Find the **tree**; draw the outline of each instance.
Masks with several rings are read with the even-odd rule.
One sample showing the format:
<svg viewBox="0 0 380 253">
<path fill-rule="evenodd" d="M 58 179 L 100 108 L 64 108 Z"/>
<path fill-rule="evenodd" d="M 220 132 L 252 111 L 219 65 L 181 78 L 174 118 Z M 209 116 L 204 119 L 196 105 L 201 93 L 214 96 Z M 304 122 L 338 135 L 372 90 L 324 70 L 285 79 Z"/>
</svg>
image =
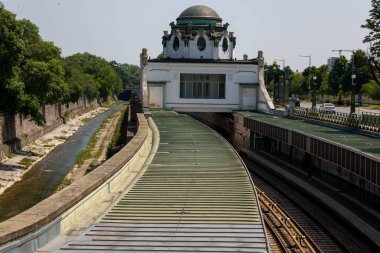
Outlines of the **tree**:
<svg viewBox="0 0 380 253">
<path fill-rule="evenodd" d="M 97 88 L 98 94 L 102 101 L 106 101 L 112 96 L 116 95 L 120 92 L 122 87 L 122 83 L 121 79 L 116 72 L 106 60 L 104 59 L 88 53 L 81 54 L 79 53 L 65 58 L 66 64 L 68 64 L 67 68 L 73 68 L 78 70 L 84 74 L 86 74 L 86 76 L 76 80 L 83 80 L 83 78 L 89 79 L 93 79 L 93 83 L 95 83 Z M 85 96 L 90 97 L 94 95 L 94 90 L 88 89 L 84 91 Z"/>
<path fill-rule="evenodd" d="M 112 61 L 111 60 L 110 65 L 116 72 L 122 81 L 123 85 L 123 89 L 125 89 L 129 87 L 135 87 L 139 86 L 140 80 L 140 69 L 139 67 L 135 65 L 123 64 L 117 63 L 116 61 Z"/>
<path fill-rule="evenodd" d="M 371 98 L 376 100 L 380 100 L 380 87 L 376 84 L 377 83 L 373 80 L 368 83 L 364 84 L 363 85 L 361 91 L 363 94 Z"/>
<path fill-rule="evenodd" d="M 268 84 L 274 79 L 274 75 L 277 70 L 280 69 L 280 66 L 274 61 L 272 65 L 266 65 L 266 63 L 264 67 L 265 71 L 265 81 L 266 85 L 270 85 Z"/>
<path fill-rule="evenodd" d="M 346 57 L 342 56 L 335 60 L 335 61 L 329 76 L 329 81 L 331 93 L 334 95 L 338 95 L 338 93 L 342 92 L 342 86 L 343 78 L 346 73 L 348 67 L 348 63 Z"/>
<path fill-rule="evenodd" d="M 300 94 L 305 94 L 303 88 L 304 78 L 300 73 L 296 72 L 291 75 L 291 81 L 290 90 L 290 94 L 294 94 L 297 96 L 302 95 Z"/>
<path fill-rule="evenodd" d="M 21 71 L 20 66 L 23 60 L 23 53 L 25 46 L 25 44 L 21 37 L 22 31 L 15 17 L 15 15 L 5 9 L 3 5 L 0 5 L 0 79 L 0 111 L 7 111 L 13 113 L 17 112 L 22 106 L 24 84 L 20 79 L 19 75 Z"/>
<path fill-rule="evenodd" d="M 380 81 L 378 76 L 380 71 L 380 66 L 379 62 L 380 58 L 380 28 L 379 30 L 380 24 L 380 0 L 372 0 L 372 8 L 369 12 L 370 16 L 361 27 L 370 30 L 369 34 L 364 38 L 363 43 L 370 43 L 370 51 L 372 55 L 369 60 L 372 76 L 380 87 Z"/>
<path fill-rule="evenodd" d="M 371 76 L 366 53 L 362 50 L 358 50 L 354 51 L 354 73 L 356 77 L 354 80 L 355 84 L 355 88 L 356 92 L 361 90 L 363 84 L 370 82 Z M 342 81 L 342 88 L 343 92 L 347 92 L 351 91 L 352 87 L 352 56 L 351 59 L 349 63 L 348 64 L 347 69 Z"/>
<path fill-rule="evenodd" d="M 312 92 L 313 88 L 313 76 L 316 76 L 318 72 L 317 68 L 314 66 L 309 67 L 305 68 L 303 72 L 302 73 L 303 78 L 304 76 L 304 81 L 302 85 L 303 92 L 304 94 L 308 94 L 309 92 L 309 83 L 310 85 L 310 92 Z M 309 68 L 310 70 L 310 75 L 309 72 Z"/>
<path fill-rule="evenodd" d="M 0 5 L 0 105 L 0 111 L 6 111 L 12 113 L 21 113 L 25 115 L 30 115 L 38 124 L 42 124 L 44 120 L 42 113 L 42 107 L 48 104 L 60 103 L 69 91 L 67 85 L 64 81 L 64 71 L 61 64 L 60 49 L 51 42 L 47 42 L 42 40 L 39 34 L 37 26 L 27 20 L 17 20 L 14 14 L 6 10 L 4 6 Z"/>
<path fill-rule="evenodd" d="M 322 96 L 322 100 L 325 94 L 331 94 L 331 91 L 329 85 L 329 77 L 328 66 L 329 65 L 326 64 L 322 65 L 318 68 L 317 79 L 319 86 L 318 90 L 319 94 Z"/>
</svg>

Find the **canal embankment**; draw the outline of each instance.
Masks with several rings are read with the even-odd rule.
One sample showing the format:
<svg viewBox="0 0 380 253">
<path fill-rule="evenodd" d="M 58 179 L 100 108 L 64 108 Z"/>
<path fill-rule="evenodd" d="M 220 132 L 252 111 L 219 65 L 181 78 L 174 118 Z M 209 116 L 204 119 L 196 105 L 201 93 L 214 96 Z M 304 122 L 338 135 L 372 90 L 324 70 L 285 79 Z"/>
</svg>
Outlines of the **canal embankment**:
<svg viewBox="0 0 380 253">
<path fill-rule="evenodd" d="M 27 169 L 16 169 L 19 174 L 14 180 L 21 179 L 15 182 L 0 195 L 0 220 L 5 220 L 25 210 L 54 193 L 72 167 L 76 162 L 77 154 L 86 148 L 89 140 L 98 129 L 104 120 L 116 111 L 123 107 L 123 104 L 119 104 L 111 108 L 97 109 L 101 113 L 96 115 L 86 114 L 82 115 L 80 120 L 75 123 L 71 121 L 45 136 L 40 140 L 33 143 L 39 147 L 52 148 L 50 152 L 42 154 L 35 145 L 29 149 L 25 149 L 24 153 L 29 155 L 28 159 L 32 159 L 30 155 L 36 155 L 36 159 L 37 163 Z M 60 145 L 53 147 L 49 147 L 57 142 L 62 141 Z M 14 168 L 6 171 L 9 172 L 15 172 Z M 74 130 L 74 126 L 78 126 L 77 130 Z"/>
</svg>

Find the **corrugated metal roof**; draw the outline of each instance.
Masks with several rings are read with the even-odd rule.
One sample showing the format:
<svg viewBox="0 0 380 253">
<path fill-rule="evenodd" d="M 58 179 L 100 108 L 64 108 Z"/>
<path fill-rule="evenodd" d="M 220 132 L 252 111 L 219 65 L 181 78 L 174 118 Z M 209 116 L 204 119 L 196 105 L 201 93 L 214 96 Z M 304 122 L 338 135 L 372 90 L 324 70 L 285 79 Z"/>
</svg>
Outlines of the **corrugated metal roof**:
<svg viewBox="0 0 380 253">
<path fill-rule="evenodd" d="M 267 241 L 254 190 L 247 173 L 242 163 L 230 146 L 213 131 L 196 121 L 184 115 L 177 114 L 173 112 L 159 111 L 151 113 L 160 133 L 160 145 L 153 160 L 143 175 L 118 203 L 103 217 L 102 221 L 94 226 L 84 235 L 74 242 L 68 244 L 61 250 L 89 250 L 94 251 L 164 252 L 268 252 Z"/>
</svg>

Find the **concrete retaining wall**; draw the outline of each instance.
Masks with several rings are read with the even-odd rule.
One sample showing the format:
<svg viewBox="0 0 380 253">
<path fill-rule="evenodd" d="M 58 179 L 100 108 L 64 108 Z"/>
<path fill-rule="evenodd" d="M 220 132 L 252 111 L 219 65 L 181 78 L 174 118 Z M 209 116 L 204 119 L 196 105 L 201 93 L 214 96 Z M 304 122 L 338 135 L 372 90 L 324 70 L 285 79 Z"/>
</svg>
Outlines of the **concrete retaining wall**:
<svg viewBox="0 0 380 253">
<path fill-rule="evenodd" d="M 97 217 L 88 217 L 92 210 L 97 208 L 98 205 L 106 202 L 111 204 L 113 200 L 117 198 L 123 190 L 136 176 L 144 164 L 146 159 L 150 152 L 152 144 L 152 133 L 143 114 L 138 114 L 138 131 L 131 141 L 120 151 L 96 169 L 71 185 L 59 192 L 46 199 L 24 212 L 0 224 L 0 252 L 32 252 L 41 247 L 61 233 L 67 230 L 73 225 L 85 219 L 94 221 Z"/>
<path fill-rule="evenodd" d="M 244 127 L 244 117 L 243 115 L 238 113 L 233 113 L 234 119 L 234 127 L 232 141 L 233 147 L 234 147 L 236 151 L 241 152 L 239 151 L 243 148 L 249 148 L 250 142 L 250 130 Z"/>
<path fill-rule="evenodd" d="M 30 117 L 26 117 L 21 114 L 12 115 L 10 114 L 0 114 L 0 159 L 10 152 L 20 149 L 25 145 L 33 141 L 46 133 L 51 131 L 65 122 L 65 120 L 82 113 L 92 108 L 96 108 L 99 104 L 95 101 L 89 101 L 84 98 L 75 103 L 48 105 L 43 108 L 42 112 L 46 120 L 45 126 L 38 126 Z"/>
</svg>

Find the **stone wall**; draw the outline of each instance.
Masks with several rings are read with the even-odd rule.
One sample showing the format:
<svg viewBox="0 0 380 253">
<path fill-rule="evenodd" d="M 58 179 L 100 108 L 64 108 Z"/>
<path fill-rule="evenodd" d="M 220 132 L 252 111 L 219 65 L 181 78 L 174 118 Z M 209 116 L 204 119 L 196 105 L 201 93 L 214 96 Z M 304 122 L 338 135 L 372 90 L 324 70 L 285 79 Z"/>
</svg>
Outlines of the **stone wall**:
<svg viewBox="0 0 380 253">
<path fill-rule="evenodd" d="M 236 149 L 239 153 L 241 149 L 245 148 L 249 148 L 250 142 L 250 130 L 244 127 L 244 115 L 243 115 L 239 113 L 235 113 L 233 114 L 234 118 L 234 131 L 232 139 L 232 143 L 235 149 Z"/>
<path fill-rule="evenodd" d="M 22 148 L 22 147 L 64 123 L 70 118 L 74 117 L 90 109 L 98 107 L 98 103 L 95 101 L 89 101 L 83 98 L 74 103 L 49 105 L 45 106 L 42 110 L 46 120 L 46 124 L 43 126 L 38 126 L 30 117 L 26 117 L 20 114 L 13 115 L 9 114 L 0 114 L 0 159 L 7 155 L 10 152 L 16 151 Z"/>
</svg>

